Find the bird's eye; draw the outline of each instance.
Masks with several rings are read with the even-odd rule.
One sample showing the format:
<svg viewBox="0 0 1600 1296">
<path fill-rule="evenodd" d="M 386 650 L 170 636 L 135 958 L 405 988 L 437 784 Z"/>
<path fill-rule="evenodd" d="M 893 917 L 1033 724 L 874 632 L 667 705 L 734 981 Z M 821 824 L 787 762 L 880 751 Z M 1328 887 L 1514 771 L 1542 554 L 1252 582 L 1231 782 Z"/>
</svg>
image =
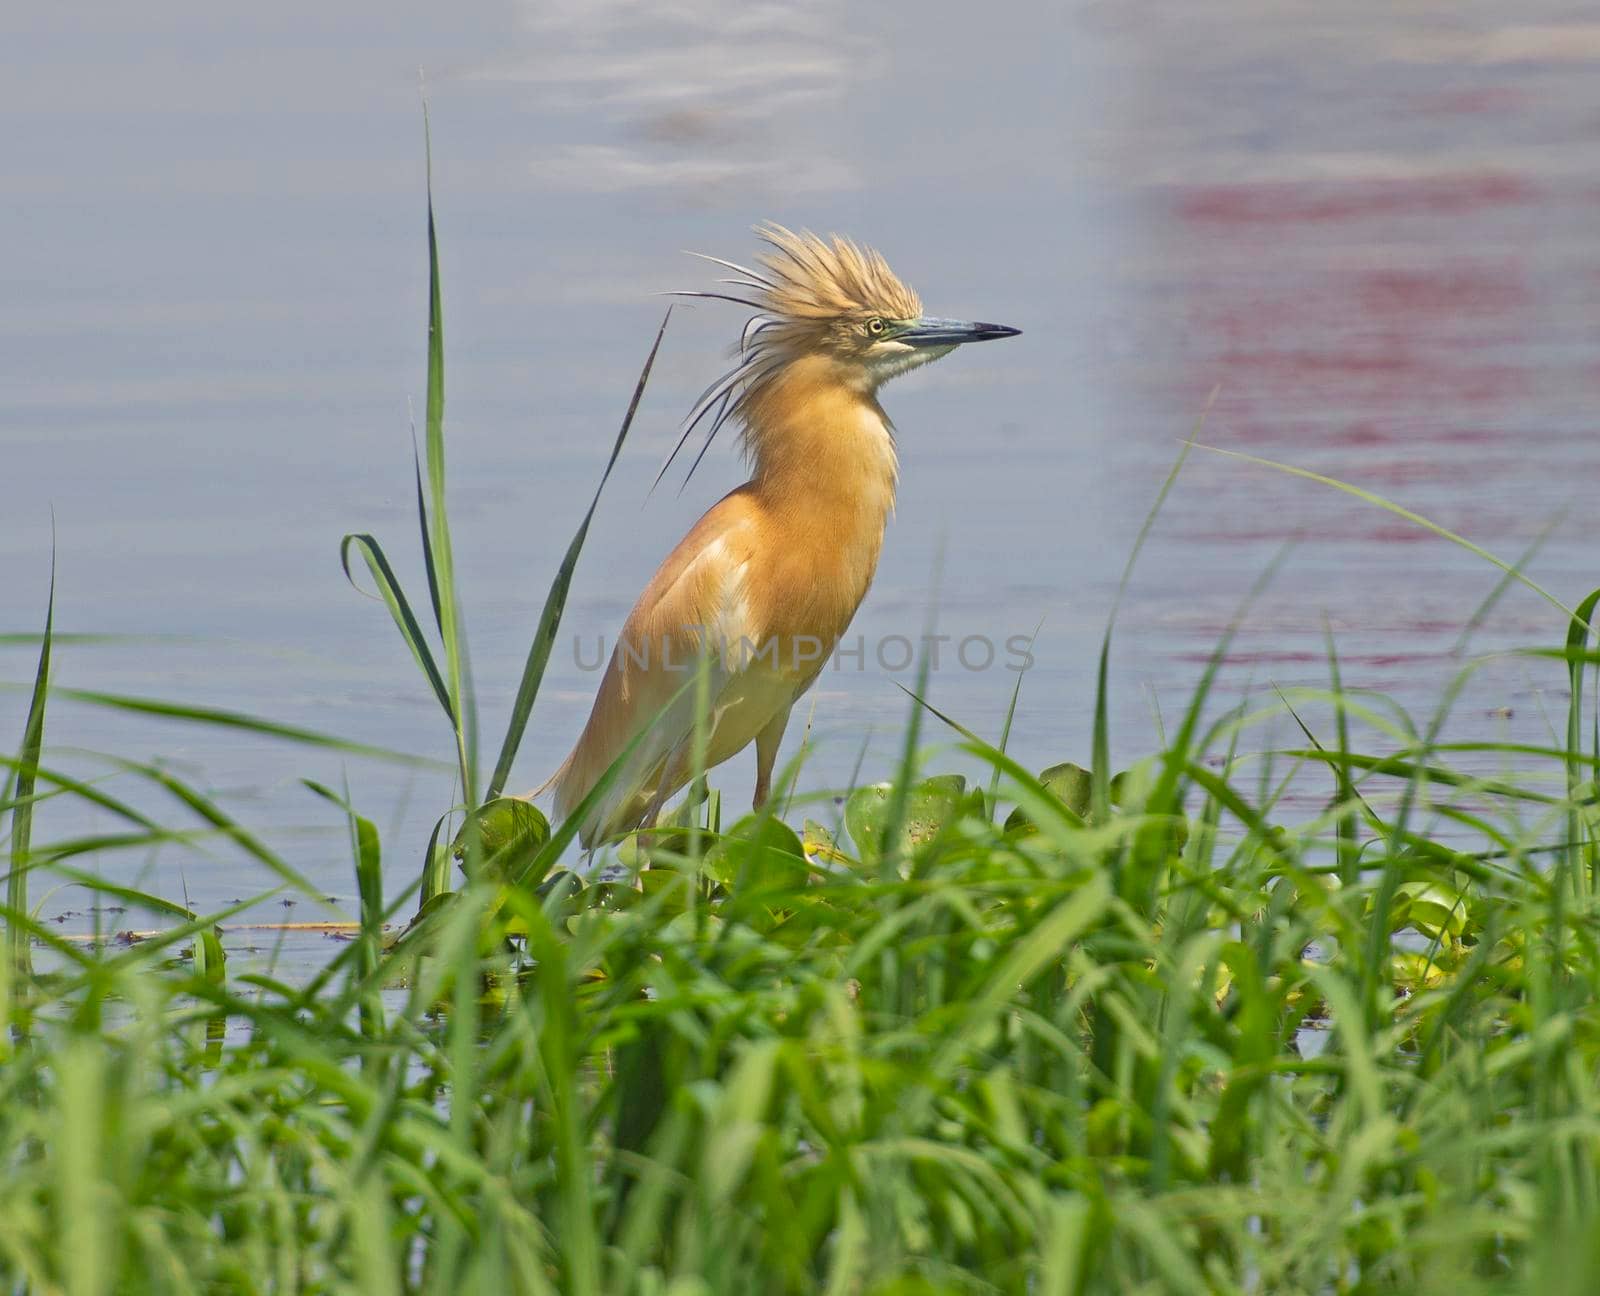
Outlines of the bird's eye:
<svg viewBox="0 0 1600 1296">
<path fill-rule="evenodd" d="M 870 334 L 875 336 L 880 335 L 884 332 L 885 324 L 881 318 L 874 317 L 868 320 L 866 328 Z"/>
</svg>

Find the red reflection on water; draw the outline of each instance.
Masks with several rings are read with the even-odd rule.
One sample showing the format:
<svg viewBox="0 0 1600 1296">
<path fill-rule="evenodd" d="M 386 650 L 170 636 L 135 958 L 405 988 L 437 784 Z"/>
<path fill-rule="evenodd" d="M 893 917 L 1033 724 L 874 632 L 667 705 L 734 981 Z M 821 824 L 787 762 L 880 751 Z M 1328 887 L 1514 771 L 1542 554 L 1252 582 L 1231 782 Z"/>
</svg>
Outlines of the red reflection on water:
<svg viewBox="0 0 1600 1296">
<path fill-rule="evenodd" d="M 1342 340 L 1323 348 L 1266 349 L 1231 349 L 1218 352 L 1212 360 L 1226 393 L 1238 382 L 1246 392 L 1265 386 L 1290 389 L 1299 400 L 1324 402 L 1379 401 L 1402 404 L 1445 398 L 1462 406 L 1509 401 L 1528 393 L 1528 375 L 1513 365 L 1451 360 L 1419 347 L 1415 338 L 1399 335 Z"/>
<path fill-rule="evenodd" d="M 1312 665 L 1326 667 L 1328 660 L 1326 648 L 1302 651 L 1271 649 L 1237 649 L 1229 653 L 1227 660 L 1233 665 Z M 1413 652 L 1340 653 L 1338 659 L 1342 666 L 1394 667 L 1420 663 L 1453 660 L 1450 653 L 1441 651 Z M 1174 655 L 1176 660 L 1203 665 L 1210 660 L 1211 653 L 1196 651 L 1183 651 Z"/>
<path fill-rule="evenodd" d="M 1452 422 L 1444 424 L 1398 411 L 1391 417 L 1379 418 L 1357 417 L 1345 422 L 1289 417 L 1272 420 L 1259 418 L 1257 407 L 1224 394 L 1217 403 L 1217 414 L 1208 427 L 1208 439 L 1234 444 L 1265 443 L 1288 440 L 1304 444 L 1320 441 L 1324 445 L 1359 450 L 1381 446 L 1414 447 L 1428 445 L 1484 446 L 1505 444 L 1506 435 L 1504 429 Z"/>
<path fill-rule="evenodd" d="M 1459 175 L 1341 182 L 1272 181 L 1202 186 L 1189 190 L 1179 201 L 1179 214 L 1188 222 L 1230 225 L 1249 224 L 1300 225 L 1377 217 L 1435 213 L 1456 215 L 1476 209 L 1530 202 L 1538 192 L 1530 182 L 1508 173 L 1484 172 Z"/>
<path fill-rule="evenodd" d="M 1424 405 L 1434 412 L 1516 401 L 1528 395 L 1531 380 L 1522 363 L 1503 357 L 1520 339 L 1531 297 L 1522 271 L 1503 256 L 1488 262 L 1452 260 L 1442 265 L 1328 270 L 1320 266 L 1296 266 L 1293 246 L 1282 249 L 1283 272 L 1264 282 L 1255 275 L 1213 275 L 1193 293 L 1193 341 L 1208 372 L 1221 382 L 1237 414 L 1261 422 L 1263 400 L 1280 409 L 1282 415 L 1340 425 L 1352 445 L 1381 439 L 1376 411 L 1392 417 Z"/>
<path fill-rule="evenodd" d="M 1587 406 L 1600 382 L 1600 200 L 1587 169 L 1568 158 L 1565 171 L 1526 153 L 1523 125 L 1486 147 L 1501 118 L 1550 109 L 1553 92 L 1542 85 L 1538 96 L 1473 84 L 1422 92 L 1397 85 L 1349 111 L 1338 130 L 1285 127 L 1282 140 L 1263 133 L 1266 167 L 1373 166 L 1365 177 L 1196 183 L 1167 191 L 1167 240 L 1159 247 L 1159 308 L 1172 323 L 1168 348 L 1143 372 L 1170 423 L 1177 423 L 1219 387 L 1200 440 L 1304 468 L 1370 492 L 1513 561 L 1600 469 L 1600 439 Z M 1425 527 L 1351 494 L 1239 462 L 1202 459 L 1166 505 L 1171 561 L 1183 563 L 1187 583 L 1152 602 L 1140 647 L 1153 658 L 1193 667 L 1206 662 L 1228 623 L 1200 609 L 1236 610 L 1243 591 L 1281 554 L 1285 564 L 1233 643 L 1219 690 L 1243 689 L 1264 673 L 1278 682 L 1316 681 L 1327 672 L 1320 627 L 1330 609 L 1343 617 L 1338 644 L 1347 686 L 1391 692 L 1407 706 L 1432 704 L 1447 681 L 1461 631 L 1503 577 Z M 1472 644 L 1556 642 L 1564 631 L 1558 617 L 1513 585 Z M 1570 542 L 1570 527 L 1534 557 L 1535 578 L 1572 598 L 1593 585 L 1589 559 Z M 1521 676 L 1478 671 L 1470 687 L 1498 705 Z M 1445 173 L 1437 164 L 1446 157 L 1483 156 L 1488 165 Z M 1412 176 L 1377 175 L 1399 161 L 1415 167 Z M 1159 618 L 1177 599 L 1192 615 Z M 1557 561 L 1553 580 L 1539 567 Z"/>
<path fill-rule="evenodd" d="M 1445 311 L 1456 315 L 1493 316 L 1527 305 L 1530 295 L 1523 276 L 1513 266 L 1501 263 L 1429 268 L 1393 268 L 1356 273 L 1352 278 L 1352 295 L 1362 311 L 1379 318 L 1414 323 L 1418 317 L 1429 317 Z"/>
<path fill-rule="evenodd" d="M 1484 113 L 1509 113 L 1529 106 L 1533 101 L 1527 93 L 1507 87 L 1483 87 L 1416 95 L 1409 98 L 1409 106 L 1419 114 L 1454 115 Z"/>
</svg>

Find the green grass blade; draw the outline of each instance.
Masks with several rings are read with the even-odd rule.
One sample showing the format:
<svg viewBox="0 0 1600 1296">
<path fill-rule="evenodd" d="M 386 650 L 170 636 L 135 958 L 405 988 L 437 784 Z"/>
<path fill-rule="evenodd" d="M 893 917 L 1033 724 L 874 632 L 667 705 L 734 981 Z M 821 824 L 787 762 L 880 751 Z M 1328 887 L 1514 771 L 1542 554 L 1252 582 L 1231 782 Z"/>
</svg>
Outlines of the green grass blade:
<svg viewBox="0 0 1600 1296">
<path fill-rule="evenodd" d="M 429 289 L 427 348 L 427 389 L 424 432 L 426 449 L 428 489 L 426 524 L 430 542 L 425 549 L 425 562 L 437 612 L 443 648 L 444 671 L 461 775 L 463 800 L 470 806 L 476 805 L 476 718 L 471 703 L 465 637 L 455 577 L 446 498 L 446 466 L 443 423 L 445 398 L 444 332 L 437 232 L 431 181 L 431 134 L 427 106 L 424 101 Z"/>
<path fill-rule="evenodd" d="M 55 579 L 55 560 L 52 554 L 46 621 L 14 781 L 16 803 L 12 811 L 11 868 L 7 881 L 6 906 L 13 913 L 25 913 L 28 908 L 28 875 L 34 806 L 33 796 L 41 750 L 51 657 Z M 14 924 L 8 924 L 6 934 L 6 957 L 8 972 L 27 977 L 31 972 L 30 945 L 26 933 Z"/>
<path fill-rule="evenodd" d="M 90 690 L 57 687 L 50 690 L 52 697 L 126 712 L 245 731 L 317 748 L 407 765 L 439 767 L 441 762 L 392 749 L 350 741 L 317 731 L 266 720 L 256 716 L 224 709 Z M 0 681 L 0 689 L 14 687 Z"/>
<path fill-rule="evenodd" d="M 55 1228 L 60 1237 L 73 1236 L 72 1244 L 63 1248 L 63 1290 L 71 1296 L 100 1296 L 116 1287 L 113 1259 L 122 1221 L 120 1196 L 106 1180 L 109 1151 L 103 1144 L 108 1130 L 117 1131 L 107 1066 L 110 1050 L 103 1040 L 86 1036 L 72 1041 L 63 1051 L 59 1092 L 54 1101 L 56 1163 Z"/>
<path fill-rule="evenodd" d="M 454 810 L 436 819 L 425 848 L 419 892 L 418 911 L 419 915 L 436 896 L 451 892 L 454 873 L 454 863 L 449 849 L 440 850 L 441 837 Z"/>
<path fill-rule="evenodd" d="M 56 632 L 50 637 L 56 647 L 66 646 L 186 642 L 190 640 L 189 636 L 174 634 L 153 634 L 147 635 L 83 632 Z M 0 648 L 38 646 L 44 637 L 38 632 L 0 632 Z"/>
<path fill-rule="evenodd" d="M 97 895 L 117 900 L 126 906 L 159 916 L 180 918 L 186 921 L 195 921 L 199 916 L 188 906 L 151 893 L 120 885 L 94 874 L 64 864 L 52 870 L 66 880 L 93 892 Z"/>
<path fill-rule="evenodd" d="M 1566 518 L 1566 511 L 1559 511 L 1547 519 L 1534 539 L 1511 566 L 1513 570 L 1502 573 L 1489 593 L 1481 602 L 1464 625 L 1451 650 L 1451 656 L 1460 656 L 1464 654 L 1471 639 L 1504 595 L 1516 581 L 1516 574 L 1525 570 Z"/>
<path fill-rule="evenodd" d="M 422 463 L 413 425 L 413 447 L 415 490 L 420 536 L 431 605 L 436 626 L 443 634 L 443 618 L 432 546 L 429 530 L 429 516 L 424 488 Z"/>
<path fill-rule="evenodd" d="M 122 801 L 102 791 L 91 783 L 46 766 L 34 764 L 36 779 L 54 785 L 55 791 L 46 793 L 35 792 L 32 798 L 35 803 L 57 796 L 71 796 L 96 806 L 119 818 L 146 828 L 157 828 L 157 823 L 142 812 Z M 0 755 L 0 763 L 14 773 L 22 768 L 22 761 Z M 16 801 L 8 794 L 0 803 L 0 814 L 12 807 Z M 54 641 L 58 646 L 61 641 L 58 636 Z"/>
<path fill-rule="evenodd" d="M 356 584 L 350 568 L 350 551 L 354 547 L 364 559 L 382 600 L 388 608 L 396 626 L 419 667 L 423 672 L 453 726 L 455 719 L 451 698 L 418 622 L 387 558 L 377 540 L 368 533 L 346 534 L 340 545 L 341 566 L 352 585 Z"/>
<path fill-rule="evenodd" d="M 623 448 L 647 384 L 671 314 L 670 306 L 655 338 L 637 382 L 605 468 L 588 509 L 565 554 L 547 595 L 514 701 L 511 716 L 492 777 L 485 798 L 492 799 L 504 790 L 548 663 L 568 595 L 572 576 L 602 493 Z"/>
<path fill-rule="evenodd" d="M 1594 879 L 1587 876 L 1583 866 L 1585 855 L 1582 818 L 1578 810 L 1584 780 L 1582 702 L 1585 667 L 1584 656 L 1592 629 L 1592 619 L 1600 600 L 1600 588 L 1589 594 L 1579 605 L 1569 626 L 1566 639 L 1566 649 L 1569 655 L 1569 699 L 1566 739 L 1566 762 L 1569 808 L 1567 817 L 1568 863 L 1573 878 L 1581 880 L 1587 889 L 1592 888 Z"/>
<path fill-rule="evenodd" d="M 377 829 L 371 821 L 357 813 L 350 799 L 348 786 L 342 795 L 319 783 L 308 779 L 301 781 L 309 790 L 338 807 L 344 814 L 348 823 L 358 891 L 361 934 L 352 976 L 363 981 L 376 971 L 382 950 L 383 913 L 381 847 Z M 382 997 L 371 994 L 361 996 L 359 1014 L 362 1035 L 370 1039 L 382 1033 Z"/>
<path fill-rule="evenodd" d="M 1325 616 L 1323 627 L 1330 676 L 1330 686 L 1335 702 L 1335 732 L 1339 761 L 1334 770 L 1336 796 L 1341 806 L 1350 807 L 1357 796 L 1349 775 L 1350 748 L 1348 710 L 1344 703 L 1342 677 L 1332 628 Z M 1337 827 L 1339 872 L 1342 885 L 1353 888 L 1360 880 L 1360 865 L 1356 818 L 1352 812 L 1341 813 Z M 1314 746 L 1321 746 L 1284 698 L 1291 715 Z"/>
<path fill-rule="evenodd" d="M 1476 794 L 1540 805 L 1556 806 L 1566 804 L 1562 799 L 1493 778 L 1462 774 L 1444 767 L 1405 759 L 1403 752 L 1380 757 L 1351 753 L 1336 755 L 1318 745 L 1307 749 L 1285 749 L 1279 754 L 1299 759 L 1320 761 L 1332 767 L 1342 765 L 1374 775 L 1388 776 L 1413 784 L 1420 780 L 1449 787 L 1469 789 Z M 1423 750 L 1434 750 L 1431 746 Z"/>
</svg>

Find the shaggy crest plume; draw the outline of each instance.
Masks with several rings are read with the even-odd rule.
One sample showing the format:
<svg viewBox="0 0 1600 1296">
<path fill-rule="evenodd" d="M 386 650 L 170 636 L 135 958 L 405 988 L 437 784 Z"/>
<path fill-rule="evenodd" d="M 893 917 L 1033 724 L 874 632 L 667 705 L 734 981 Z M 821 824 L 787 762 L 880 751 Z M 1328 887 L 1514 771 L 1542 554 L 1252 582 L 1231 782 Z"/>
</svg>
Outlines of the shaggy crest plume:
<svg viewBox="0 0 1600 1296">
<path fill-rule="evenodd" d="M 836 235 L 829 241 L 805 231 L 797 233 L 771 223 L 757 231 L 772 250 L 760 259 L 768 275 L 755 277 L 744 285 L 757 290 L 766 314 L 798 321 L 878 314 L 891 318 L 912 318 L 922 313 L 918 295 L 896 277 L 879 253 Z"/>
<path fill-rule="evenodd" d="M 704 254 L 692 254 L 736 273 L 737 277 L 718 281 L 739 292 L 686 291 L 673 295 L 727 301 L 749 307 L 756 312 L 744 325 L 736 351 L 737 363 L 702 392 L 687 416 L 685 430 L 655 480 L 658 484 L 696 427 L 710 417 L 705 440 L 683 481 L 686 486 L 724 422 L 744 415 L 753 392 L 798 354 L 827 349 L 845 351 L 855 344 L 856 327 L 871 316 L 906 320 L 921 315 L 919 296 L 895 275 L 879 252 L 837 235 L 827 240 L 808 231 L 795 232 L 775 223 L 766 223 L 755 231 L 770 249 L 760 257 L 760 271 Z"/>
</svg>

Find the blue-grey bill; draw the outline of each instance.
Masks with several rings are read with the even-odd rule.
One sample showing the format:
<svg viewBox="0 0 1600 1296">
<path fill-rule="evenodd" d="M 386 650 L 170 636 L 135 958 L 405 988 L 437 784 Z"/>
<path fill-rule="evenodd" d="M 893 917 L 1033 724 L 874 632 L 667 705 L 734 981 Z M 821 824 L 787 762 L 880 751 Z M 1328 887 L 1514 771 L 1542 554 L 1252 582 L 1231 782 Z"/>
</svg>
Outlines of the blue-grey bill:
<svg viewBox="0 0 1600 1296">
<path fill-rule="evenodd" d="M 895 340 L 917 347 L 944 347 L 1015 336 L 1022 330 L 997 324 L 936 318 L 924 318 L 896 336 Z"/>
</svg>

